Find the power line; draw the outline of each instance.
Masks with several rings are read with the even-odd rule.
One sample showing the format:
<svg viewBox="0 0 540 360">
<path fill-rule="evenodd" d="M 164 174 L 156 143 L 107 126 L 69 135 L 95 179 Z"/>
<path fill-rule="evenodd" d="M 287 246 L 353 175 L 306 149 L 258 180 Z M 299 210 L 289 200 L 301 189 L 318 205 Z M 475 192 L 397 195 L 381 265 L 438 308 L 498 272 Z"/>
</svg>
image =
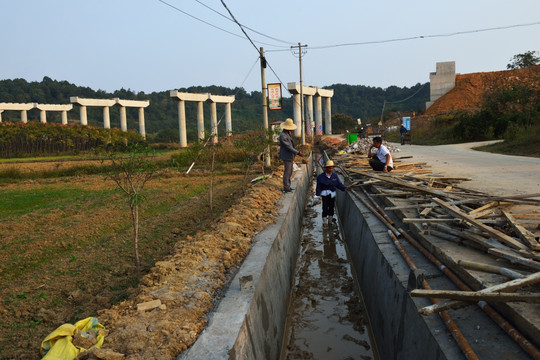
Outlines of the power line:
<svg viewBox="0 0 540 360">
<path fill-rule="evenodd" d="M 309 48 L 317 50 L 340 47 L 351 46 L 357 46 L 386 43 L 395 42 L 407 41 L 411 40 L 429 38 L 446 37 L 450 37 L 460 35 L 483 32 L 508 29 L 512 28 L 521 27 L 525 27 L 537 25 L 540 25 L 540 22 L 535 22 L 531 23 L 527 23 L 496 27 L 491 28 L 477 29 L 473 30 L 439 34 L 427 35 L 423 35 L 408 37 L 391 39 L 349 43 L 338 44 L 321 46 L 312 46 Z M 267 50 L 269 52 L 288 51 L 284 49 L 282 50 Z"/>
<path fill-rule="evenodd" d="M 428 83 L 424 83 L 415 93 L 408 97 L 404 99 L 396 101 L 386 101 L 386 103 L 398 103 L 403 102 L 410 99 L 411 98 L 418 94 Z"/>
<path fill-rule="evenodd" d="M 249 36 L 244 30 L 242 26 L 236 19 L 225 3 L 224 0 L 221 0 L 221 1 L 223 5 L 227 10 L 236 24 L 239 26 L 246 37 L 251 43 L 253 45 L 257 52 L 259 52 L 259 51 Z M 284 83 L 281 80 L 277 74 L 266 59 L 265 57 L 265 59 L 266 63 L 269 68 L 270 66 L 270 68 L 274 74 L 278 79 L 283 86 L 288 90 Z"/>
<path fill-rule="evenodd" d="M 292 44 L 293 42 L 282 40 L 265 34 L 251 28 L 245 25 L 241 24 L 243 27 L 255 33 L 273 40 L 283 43 L 288 44 Z M 194 0 L 198 3 L 212 11 L 230 21 L 234 22 L 234 20 L 221 13 L 205 4 L 202 1 L 198 0 Z"/>
<path fill-rule="evenodd" d="M 177 7 L 163 0 L 156 0 L 172 8 L 177 11 L 181 12 L 181 13 L 194 19 L 205 24 L 214 28 L 222 31 L 229 34 L 240 38 L 243 39 L 244 37 L 217 26 L 204 20 L 197 17 L 188 13 L 188 12 L 184 11 Z M 281 47 L 283 46 L 272 44 L 266 43 L 259 41 L 257 41 L 258 43 L 271 46 L 274 47 Z"/>
<path fill-rule="evenodd" d="M 222 4 L 229 13 L 231 17 L 234 21 L 240 28 L 242 32 L 243 32 L 245 36 L 250 42 L 258 53 L 259 51 L 259 50 L 247 33 L 245 31 L 242 25 L 236 19 L 225 3 L 224 0 L 220 0 Z"/>
</svg>

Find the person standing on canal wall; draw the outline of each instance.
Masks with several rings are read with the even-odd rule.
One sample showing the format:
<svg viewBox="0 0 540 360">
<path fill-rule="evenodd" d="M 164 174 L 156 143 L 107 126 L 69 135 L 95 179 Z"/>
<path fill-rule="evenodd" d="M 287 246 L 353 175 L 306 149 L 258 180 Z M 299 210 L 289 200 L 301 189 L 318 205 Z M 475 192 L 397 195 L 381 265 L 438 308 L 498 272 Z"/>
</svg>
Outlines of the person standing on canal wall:
<svg viewBox="0 0 540 360">
<path fill-rule="evenodd" d="M 373 138 L 373 143 L 369 149 L 368 152 L 369 163 L 373 170 L 378 171 L 389 172 L 393 170 L 393 162 L 392 157 L 388 149 L 382 143 L 382 138 L 379 136 Z M 373 148 L 377 148 L 375 152 L 371 152 Z"/>
<path fill-rule="evenodd" d="M 292 131 L 296 129 L 297 127 L 290 118 L 287 118 L 286 121 L 281 124 L 282 131 L 279 137 L 280 150 L 279 151 L 279 158 L 283 161 L 284 165 L 283 180 L 283 192 L 290 192 L 294 190 L 291 186 L 291 178 L 293 170 L 293 165 L 294 159 L 296 155 L 302 156 L 302 153 L 294 148 L 294 144 L 292 136 Z"/>
<path fill-rule="evenodd" d="M 327 227 L 331 221 L 336 221 L 333 217 L 336 192 L 336 188 L 346 192 L 347 189 L 334 171 L 334 163 L 332 160 L 328 160 L 325 165 L 325 171 L 317 176 L 316 189 L 316 195 L 322 197 L 322 209 L 323 227 Z"/>
</svg>

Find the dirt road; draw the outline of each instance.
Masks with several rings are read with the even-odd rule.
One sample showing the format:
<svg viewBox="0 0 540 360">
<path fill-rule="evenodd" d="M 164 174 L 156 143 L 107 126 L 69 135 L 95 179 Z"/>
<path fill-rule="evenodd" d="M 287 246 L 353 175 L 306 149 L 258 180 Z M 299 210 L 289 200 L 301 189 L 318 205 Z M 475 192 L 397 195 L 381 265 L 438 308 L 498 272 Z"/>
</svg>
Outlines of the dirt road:
<svg viewBox="0 0 540 360">
<path fill-rule="evenodd" d="M 413 155 L 413 161 L 426 161 L 432 168 L 434 172 L 440 172 L 448 176 L 467 177 L 473 180 L 462 183 L 463 186 L 474 190 L 479 190 L 496 195 L 503 195 L 540 193 L 540 158 L 504 155 L 496 154 L 473 150 L 472 148 L 486 144 L 490 142 L 478 142 L 472 143 L 432 146 L 408 145 L 395 145 L 400 148 L 401 152 L 392 154 L 395 157 Z"/>
</svg>

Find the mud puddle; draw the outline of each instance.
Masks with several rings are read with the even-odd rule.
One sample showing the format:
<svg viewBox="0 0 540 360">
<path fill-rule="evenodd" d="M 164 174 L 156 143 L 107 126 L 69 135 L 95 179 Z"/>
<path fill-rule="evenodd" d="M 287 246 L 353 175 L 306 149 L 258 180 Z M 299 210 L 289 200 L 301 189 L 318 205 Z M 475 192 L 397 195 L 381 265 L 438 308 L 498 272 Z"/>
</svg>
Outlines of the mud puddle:
<svg viewBox="0 0 540 360">
<path fill-rule="evenodd" d="M 340 231 L 339 222 L 335 222 L 323 229 L 320 199 L 314 196 L 313 187 L 305 213 L 303 228 L 300 241 L 300 251 L 295 271 L 295 280 L 289 305 L 284 341 L 281 356 L 281 360 L 290 359 L 378 359 L 369 335 L 367 315 L 356 282 L 353 277 L 344 242 Z"/>
</svg>

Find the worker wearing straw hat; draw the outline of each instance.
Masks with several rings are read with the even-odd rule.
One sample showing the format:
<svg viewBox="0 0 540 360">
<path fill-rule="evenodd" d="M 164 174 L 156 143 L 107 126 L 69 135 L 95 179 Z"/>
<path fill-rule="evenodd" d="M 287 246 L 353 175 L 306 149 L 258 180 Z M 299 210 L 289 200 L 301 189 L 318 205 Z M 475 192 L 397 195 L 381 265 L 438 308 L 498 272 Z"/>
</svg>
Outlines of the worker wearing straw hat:
<svg viewBox="0 0 540 360">
<path fill-rule="evenodd" d="M 284 165 L 283 182 L 283 192 L 290 192 L 294 190 L 291 186 L 291 178 L 293 170 L 293 165 L 294 159 L 296 155 L 302 156 L 302 153 L 294 148 L 294 145 L 292 135 L 292 131 L 296 129 L 297 127 L 293 122 L 292 118 L 287 118 L 286 121 L 280 124 L 282 131 L 279 137 L 280 149 L 279 154 L 279 158 L 283 161 Z"/>
<path fill-rule="evenodd" d="M 334 163 L 332 160 L 328 160 L 325 165 L 325 171 L 317 176 L 316 191 L 316 195 L 322 197 L 322 209 L 323 227 L 327 227 L 331 221 L 336 221 L 333 217 L 336 192 L 336 188 L 346 192 L 347 189 L 334 171 Z"/>
</svg>

